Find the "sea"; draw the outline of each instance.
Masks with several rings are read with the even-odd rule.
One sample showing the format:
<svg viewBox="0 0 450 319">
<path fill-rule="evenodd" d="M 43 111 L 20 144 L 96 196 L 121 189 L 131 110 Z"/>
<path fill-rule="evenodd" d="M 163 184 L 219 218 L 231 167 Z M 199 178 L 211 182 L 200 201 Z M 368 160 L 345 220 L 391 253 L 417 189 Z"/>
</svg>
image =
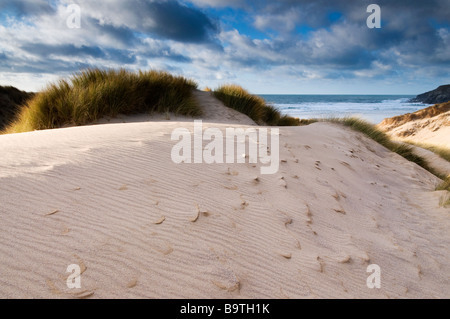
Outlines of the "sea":
<svg viewBox="0 0 450 319">
<path fill-rule="evenodd" d="M 278 108 L 282 114 L 285 114 L 302 119 L 317 118 L 342 117 L 349 116 L 357 116 L 370 122 L 376 124 L 380 122 L 385 118 L 396 116 L 417 111 L 431 105 L 420 103 L 412 103 L 408 101 L 416 96 L 410 95 L 259 95 L 269 103 Z"/>
</svg>

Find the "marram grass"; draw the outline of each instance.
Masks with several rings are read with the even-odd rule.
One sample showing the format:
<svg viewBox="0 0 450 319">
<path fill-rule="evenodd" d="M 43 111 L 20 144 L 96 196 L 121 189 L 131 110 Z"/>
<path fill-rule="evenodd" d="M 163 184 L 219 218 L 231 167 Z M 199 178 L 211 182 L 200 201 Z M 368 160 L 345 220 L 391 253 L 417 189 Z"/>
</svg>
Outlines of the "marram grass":
<svg viewBox="0 0 450 319">
<path fill-rule="evenodd" d="M 442 158 L 450 162 L 450 149 L 443 146 L 434 145 L 425 143 L 415 142 L 417 141 L 406 140 L 405 142 L 428 150 L 436 154 Z"/>
<path fill-rule="evenodd" d="M 442 178 L 437 172 L 430 167 L 424 158 L 414 153 L 412 147 L 406 144 L 393 141 L 390 138 L 387 134 L 380 130 L 374 125 L 366 121 L 359 118 L 353 117 L 347 117 L 345 118 L 336 118 L 325 120 L 326 121 L 340 123 L 364 134 L 368 137 L 372 139 L 385 147 L 390 150 L 400 155 L 406 159 L 417 164 L 435 175 Z"/>
<path fill-rule="evenodd" d="M 445 207 L 450 206 L 450 175 L 448 175 L 443 181 L 443 182 L 439 184 L 436 188 L 436 190 L 445 190 L 446 192 L 442 197 L 440 203 L 441 205 Z"/>
<path fill-rule="evenodd" d="M 75 74 L 68 80 L 64 80 L 51 84 L 43 91 L 37 94 L 30 100 L 23 107 L 17 118 L 3 133 L 14 133 L 62 127 L 66 125 L 80 125 L 90 123 L 106 116 L 113 117 L 120 114 L 150 113 L 155 112 L 167 113 L 171 112 L 182 115 L 191 116 L 201 115 L 201 109 L 192 96 L 192 90 L 198 87 L 196 83 L 186 78 L 159 71 L 142 71 L 135 73 L 124 70 L 110 70 L 88 69 Z"/>
<path fill-rule="evenodd" d="M 300 125 L 300 120 L 286 115 L 282 115 L 274 106 L 268 105 L 264 99 L 260 97 L 251 94 L 239 85 L 231 84 L 223 85 L 213 91 L 216 98 L 222 101 L 227 106 L 247 115 L 258 124 L 274 126 L 295 126 Z"/>
</svg>

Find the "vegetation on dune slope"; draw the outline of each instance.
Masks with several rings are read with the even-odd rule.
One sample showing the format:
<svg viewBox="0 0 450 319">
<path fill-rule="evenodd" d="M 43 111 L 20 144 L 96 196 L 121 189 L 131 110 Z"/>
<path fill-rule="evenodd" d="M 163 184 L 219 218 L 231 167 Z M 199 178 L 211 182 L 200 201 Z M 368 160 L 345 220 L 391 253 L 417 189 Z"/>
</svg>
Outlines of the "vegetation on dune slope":
<svg viewBox="0 0 450 319">
<path fill-rule="evenodd" d="M 19 111 L 21 106 L 34 95 L 33 93 L 25 92 L 11 86 L 0 86 L 0 131 L 10 124 L 14 119 Z"/>
<path fill-rule="evenodd" d="M 443 146 L 434 145 L 425 143 L 421 143 L 409 140 L 406 140 L 405 143 L 406 143 L 420 147 L 424 149 L 426 149 L 438 155 L 442 158 L 450 162 L 450 149 L 446 148 Z"/>
<path fill-rule="evenodd" d="M 356 131 L 360 132 L 364 134 L 375 141 L 384 146 L 388 149 L 400 155 L 406 159 L 417 164 L 437 176 L 441 178 L 444 177 L 440 175 L 430 167 L 424 158 L 414 153 L 412 147 L 408 145 L 403 143 L 399 143 L 391 140 L 389 136 L 374 125 L 366 121 L 359 118 L 351 117 L 346 118 L 332 119 L 325 120 L 327 121 L 344 124 L 344 125 L 349 127 Z"/>
<path fill-rule="evenodd" d="M 197 83 L 180 76 L 174 76 L 166 72 L 150 71 L 135 73 L 124 70 L 111 70 L 89 69 L 75 74 L 68 80 L 61 80 L 55 84 L 51 84 L 43 91 L 37 94 L 23 107 L 16 120 L 6 129 L 4 133 L 13 133 L 55 128 L 67 125 L 80 125 L 92 122 L 106 116 L 115 116 L 119 114 L 128 114 L 150 112 L 173 112 L 181 115 L 196 116 L 201 114 L 201 109 L 197 104 L 192 95 L 192 90 L 197 87 Z"/>
<path fill-rule="evenodd" d="M 446 192 L 446 194 L 441 198 L 441 202 L 440 204 L 445 207 L 450 206 L 450 175 L 446 177 L 443 182 L 436 187 L 436 190 L 445 190 Z"/>
<path fill-rule="evenodd" d="M 430 167 L 424 158 L 414 153 L 412 147 L 403 143 L 398 143 L 391 140 L 389 136 L 372 124 L 364 120 L 353 117 L 325 119 L 313 119 L 301 120 L 288 116 L 282 116 L 280 112 L 273 106 L 266 104 L 265 100 L 257 96 L 252 95 L 238 85 L 223 85 L 214 91 L 214 95 L 227 106 L 247 115 L 257 123 L 262 124 L 282 126 L 282 125 L 289 126 L 307 125 L 313 123 L 323 121 L 339 123 L 349 127 L 356 131 L 360 132 L 392 151 L 400 155 L 406 159 L 415 163 L 441 178 L 444 178 Z"/>
<path fill-rule="evenodd" d="M 274 106 L 267 104 L 265 100 L 260 97 L 251 94 L 240 86 L 231 84 L 232 85 L 223 85 L 213 91 L 215 97 L 222 101 L 227 106 L 247 115 L 258 124 L 263 124 L 274 126 L 296 126 L 301 124 L 299 119 L 291 117 L 286 115 L 282 115 Z"/>
</svg>

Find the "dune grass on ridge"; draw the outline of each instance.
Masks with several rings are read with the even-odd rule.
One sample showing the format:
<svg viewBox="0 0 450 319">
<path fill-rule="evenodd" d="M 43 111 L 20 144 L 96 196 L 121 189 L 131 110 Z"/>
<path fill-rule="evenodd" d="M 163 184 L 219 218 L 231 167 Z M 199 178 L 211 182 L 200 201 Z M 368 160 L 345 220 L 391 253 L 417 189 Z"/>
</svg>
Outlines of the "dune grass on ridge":
<svg viewBox="0 0 450 319">
<path fill-rule="evenodd" d="M 406 144 L 392 141 L 389 136 L 374 125 L 362 119 L 354 117 L 302 120 L 285 115 L 283 116 L 274 106 L 266 104 L 265 100 L 257 96 L 252 95 L 240 86 L 236 85 L 223 85 L 214 91 L 214 95 L 227 106 L 247 115 L 257 123 L 261 124 L 281 126 L 291 126 L 306 125 L 317 122 L 329 122 L 340 123 L 366 135 L 368 137 L 408 160 L 417 164 L 440 178 L 446 178 L 439 174 L 429 166 L 425 159 L 414 153 L 412 147 Z"/>
<path fill-rule="evenodd" d="M 264 124 L 272 126 L 296 126 L 301 124 L 298 118 L 294 118 L 287 115 L 283 115 L 272 105 L 267 104 L 263 98 L 251 94 L 239 85 L 231 84 L 225 84 L 213 91 L 214 96 L 223 102 L 226 106 L 236 110 L 247 115 L 258 124 Z"/>
<path fill-rule="evenodd" d="M 444 147 L 431 144 L 417 142 L 409 140 L 406 140 L 403 142 L 413 145 L 430 151 L 438 155 L 442 158 L 450 162 L 450 149 Z"/>
<path fill-rule="evenodd" d="M 366 135 L 368 137 L 382 145 L 388 149 L 400 155 L 406 159 L 417 164 L 430 172 L 438 177 L 443 178 L 443 177 L 430 167 L 424 158 L 414 153 L 412 147 L 406 144 L 393 141 L 390 138 L 387 134 L 380 130 L 374 125 L 362 119 L 354 117 L 348 117 L 344 118 L 336 118 L 324 120 L 329 122 L 340 123 Z"/>
<path fill-rule="evenodd" d="M 450 175 L 443 180 L 443 182 L 438 185 L 437 184 L 436 190 L 443 190 L 447 191 L 445 195 L 441 198 L 441 200 L 440 204 L 445 207 L 450 206 Z"/>
<path fill-rule="evenodd" d="M 115 116 L 119 114 L 126 114 L 160 112 L 171 112 L 182 115 L 191 116 L 197 116 L 201 114 L 201 109 L 197 104 L 192 95 L 192 90 L 197 88 L 197 84 L 193 81 L 180 76 L 176 76 L 160 71 L 141 71 L 135 73 L 124 70 L 110 70 L 88 69 L 75 74 L 68 80 L 64 80 L 51 84 L 44 90 L 36 95 L 24 105 L 17 118 L 3 133 L 14 133 L 61 127 L 65 125 L 78 125 L 87 124 L 106 116 Z"/>
</svg>

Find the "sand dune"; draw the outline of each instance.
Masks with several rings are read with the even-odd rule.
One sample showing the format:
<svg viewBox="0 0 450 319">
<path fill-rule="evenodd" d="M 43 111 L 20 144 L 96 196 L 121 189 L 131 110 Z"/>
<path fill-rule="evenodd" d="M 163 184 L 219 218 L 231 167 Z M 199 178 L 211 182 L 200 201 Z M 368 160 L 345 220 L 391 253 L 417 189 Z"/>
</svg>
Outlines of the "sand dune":
<svg viewBox="0 0 450 319">
<path fill-rule="evenodd" d="M 378 126 L 379 128 L 385 131 L 394 138 L 400 140 L 409 140 L 422 143 L 426 143 L 439 146 L 450 147 L 450 102 L 437 104 L 418 111 L 416 112 L 385 119 Z"/>
<path fill-rule="evenodd" d="M 246 115 L 235 110 L 227 107 L 219 100 L 214 97 L 211 92 L 206 92 L 198 90 L 194 90 L 193 93 L 194 97 L 201 107 L 203 113 L 201 119 L 210 123 L 226 123 L 232 125 L 236 124 L 243 125 L 256 125 L 256 123 Z M 174 122 L 179 121 L 183 122 L 188 121 L 192 122 L 192 118 L 187 118 L 183 116 L 172 113 L 167 114 L 163 113 L 154 113 L 145 115 L 140 114 L 136 115 L 124 115 L 120 114 L 114 118 L 104 118 L 96 122 L 96 124 L 117 123 L 144 122 L 153 121 L 151 122 L 170 121 Z"/>
<path fill-rule="evenodd" d="M 45 298 L 301 298 L 417 298 L 421 297 L 450 298 L 449 209 L 438 206 L 442 191 L 433 191 L 438 179 L 418 166 L 389 151 L 360 134 L 335 124 L 318 123 L 303 127 L 280 128 L 280 170 L 274 175 L 260 175 L 260 164 L 174 164 L 169 156 L 175 142 L 170 139 L 172 130 L 181 126 L 192 130 L 192 120 L 123 123 L 77 127 L 0 136 L 0 298 L 32 297 Z M 381 288 L 369 289 L 366 284 L 368 264 L 378 264 L 381 269 Z M 66 284 L 69 264 L 78 264 L 81 270 L 81 288 L 69 289 Z M 203 127 L 217 127 L 224 131 L 231 124 L 209 123 L 205 120 Z"/>
</svg>

